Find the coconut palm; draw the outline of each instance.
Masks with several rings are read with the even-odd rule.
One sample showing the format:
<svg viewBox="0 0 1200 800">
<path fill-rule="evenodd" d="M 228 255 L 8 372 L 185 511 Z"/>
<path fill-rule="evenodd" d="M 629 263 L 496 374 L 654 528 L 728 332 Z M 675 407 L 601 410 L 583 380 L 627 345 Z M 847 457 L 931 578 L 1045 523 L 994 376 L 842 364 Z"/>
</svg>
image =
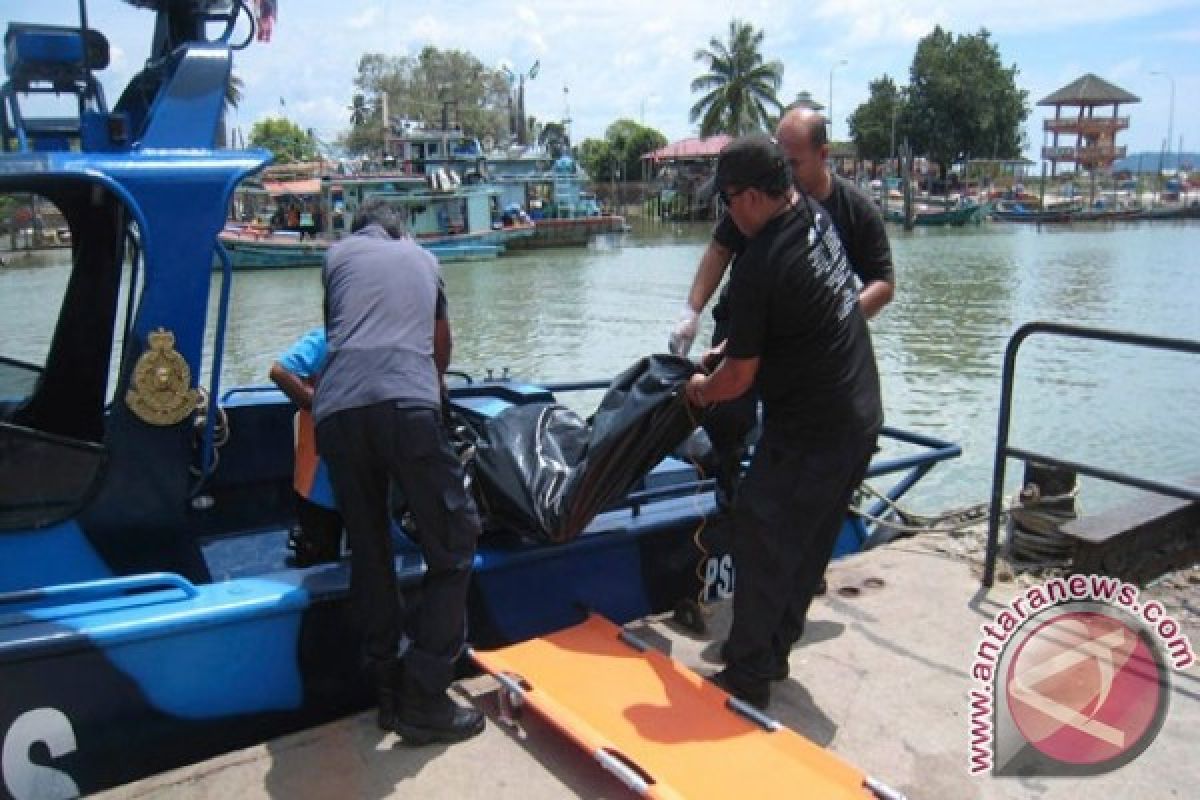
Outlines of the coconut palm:
<svg viewBox="0 0 1200 800">
<path fill-rule="evenodd" d="M 232 71 L 225 88 L 223 103 L 220 115 L 215 144 L 219 148 L 229 147 L 226 124 L 228 113 L 231 109 L 236 109 L 243 98 L 244 81 Z"/>
<path fill-rule="evenodd" d="M 759 50 L 765 33 L 737 19 L 732 19 L 729 24 L 728 44 L 712 37 L 708 47 L 696 50 L 693 58 L 707 66 L 708 72 L 692 80 L 691 92 L 706 92 L 690 109 L 691 122 L 700 121 L 700 134 L 705 137 L 720 133 L 741 135 L 767 129 L 771 116 L 767 108 L 772 106 L 777 114 L 783 108 L 776 95 L 782 84 L 783 64 L 777 60 L 765 62 Z"/>
</svg>

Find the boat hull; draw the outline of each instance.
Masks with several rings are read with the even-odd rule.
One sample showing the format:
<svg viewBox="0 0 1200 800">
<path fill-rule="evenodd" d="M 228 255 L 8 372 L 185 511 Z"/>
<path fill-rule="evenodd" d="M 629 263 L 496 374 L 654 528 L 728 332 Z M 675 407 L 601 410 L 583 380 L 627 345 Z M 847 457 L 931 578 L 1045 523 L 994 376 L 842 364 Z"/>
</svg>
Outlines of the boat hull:
<svg viewBox="0 0 1200 800">
<path fill-rule="evenodd" d="M 87 793 L 313 725 L 369 706 L 372 701 L 362 667 L 349 603 L 349 560 L 294 570 L 285 565 L 287 528 L 291 521 L 292 408 L 277 391 L 252 389 L 228 392 L 222 405 L 231 435 L 207 490 L 208 507 L 188 524 L 203 569 L 186 577 L 170 573 L 94 579 L 73 587 L 21 588 L 0 595 L 0 730 L 25 754 L 41 742 L 57 755 L 47 762 L 27 759 L 11 769 L 22 786 L 45 781 Z M 470 590 L 468 623 L 472 644 L 487 649 L 574 625 L 587 608 L 619 623 L 731 596 L 734 578 L 727 517 L 717 513 L 710 486 L 690 464 L 671 457 L 652 470 L 625 501 L 600 514 L 579 538 L 560 546 L 535 542 L 512 531 L 487 531 L 479 543 Z M 457 411 L 469 417 L 494 415 L 513 403 L 542 401 L 552 396 L 542 387 L 499 383 L 454 390 Z M 417 547 L 397 524 L 393 530 L 396 582 L 411 603 L 419 602 L 423 563 Z M 868 535 L 861 519 L 848 517 L 834 555 L 861 550 Z M 890 469 L 879 459 L 872 473 Z"/>
<path fill-rule="evenodd" d="M 540 219 L 535 221 L 535 232 L 533 236 L 515 240 L 508 244 L 508 249 L 515 250 L 586 246 L 591 239 L 598 235 L 626 232 L 629 228 L 623 217 L 615 215 L 598 216 L 563 219 Z"/>
<path fill-rule="evenodd" d="M 302 241 L 284 237 L 258 237 L 226 232 L 219 239 L 229 256 L 234 270 L 288 269 L 321 266 L 330 242 L 323 239 L 307 239 Z M 533 236 L 531 228 L 525 231 L 506 232 L 498 231 L 433 239 L 418 239 L 419 243 L 435 255 L 443 263 L 494 259 L 505 251 L 507 244 Z M 214 261 L 214 268 L 221 268 L 220 259 Z"/>
<path fill-rule="evenodd" d="M 984 214 L 984 209 L 981 205 L 965 208 L 940 211 L 921 211 L 915 214 L 912 221 L 915 226 L 962 226 L 967 224 L 980 222 Z M 905 217 L 903 211 L 891 210 L 888 214 L 888 220 L 904 225 Z"/>
</svg>

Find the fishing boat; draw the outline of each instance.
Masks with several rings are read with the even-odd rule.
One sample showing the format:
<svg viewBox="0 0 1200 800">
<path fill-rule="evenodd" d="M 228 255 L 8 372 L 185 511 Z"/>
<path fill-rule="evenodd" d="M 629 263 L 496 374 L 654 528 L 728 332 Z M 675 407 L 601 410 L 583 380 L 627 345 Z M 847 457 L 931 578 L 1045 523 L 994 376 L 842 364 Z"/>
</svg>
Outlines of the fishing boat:
<svg viewBox="0 0 1200 800">
<path fill-rule="evenodd" d="M 972 204 L 954 208 L 939 208 L 935 206 L 922 206 L 914 209 L 913 224 L 917 226 L 961 226 L 971 223 L 977 223 L 981 222 L 986 212 L 985 206 Z M 904 225 L 906 219 L 902 209 L 889 209 L 887 213 L 887 220 Z"/>
<path fill-rule="evenodd" d="M 1184 205 L 1151 207 L 1142 209 L 1136 218 L 1150 220 L 1167 220 L 1200 219 L 1200 202 L 1194 201 L 1190 204 Z"/>
<path fill-rule="evenodd" d="M 385 145 L 386 159 L 413 174 L 443 173 L 461 177 L 464 182 L 481 181 L 497 192 L 498 210 L 492 215 L 506 226 L 527 221 L 533 228 L 534 234 L 513 239 L 506 246 L 512 250 L 584 246 L 596 236 L 626 232 L 630 228 L 622 216 L 604 212 L 588 188 L 589 176 L 570 155 L 551 151 L 539 145 L 500 147 L 486 147 L 444 118 L 441 128 L 432 128 L 416 120 L 400 119 L 390 123 Z"/>
<path fill-rule="evenodd" d="M 535 236 L 520 239 L 512 244 L 513 249 L 583 246 L 598 235 L 622 233 L 630 229 L 623 216 L 603 212 L 593 193 L 586 189 L 588 177 L 571 156 L 564 154 L 552 160 L 545 152 L 521 152 L 514 154 L 493 153 L 487 160 L 488 176 L 499 191 L 501 204 L 507 209 L 526 209 L 535 226 Z"/>
<path fill-rule="evenodd" d="M 456 173 L 439 170 L 425 176 L 408 173 L 384 173 L 346 175 L 328 174 L 297 180 L 272 180 L 269 176 L 248 178 L 235 194 L 234 206 L 246 222 L 228 222 L 220 237 L 236 269 L 294 268 L 320 265 L 330 244 L 348 233 L 348 221 L 359 204 L 372 197 L 383 197 L 404 216 L 407 233 L 445 262 L 495 258 L 517 240 L 535 235 L 534 225 L 514 219 L 503 225 L 497 222 L 498 190 L 476 181 L 464 184 Z M 289 211 L 295 219 L 287 222 Z"/>
<path fill-rule="evenodd" d="M 292 407 L 277 389 L 255 386 L 227 388 L 220 384 L 235 273 L 222 233 L 234 186 L 262 171 L 271 157 L 262 150 L 215 150 L 212 145 L 235 50 L 228 37 L 248 8 L 239 0 L 129 0 L 157 16 L 149 63 L 110 110 L 93 73 L 108 64 L 107 40 L 86 26 L 86 4 L 74 26 L 10 25 L 6 38 L 8 75 L 0 124 L 0 193 L 36 193 L 61 210 L 71 231 L 73 259 L 63 295 L 31 298 L 54 330 L 47 353 L 37 361 L 0 352 L 0 771 L 0 798 L 74 797 L 294 731 L 364 708 L 370 703 L 350 622 L 348 560 L 293 569 L 285 561 L 292 522 Z M 571 625 L 587 607 L 620 624 L 656 612 L 691 608 L 732 592 L 732 560 L 718 539 L 697 547 L 698 532 L 720 528 L 711 482 L 687 459 L 668 455 L 592 518 L 577 537 L 557 545 L 531 539 L 520 529 L 491 526 L 480 542 L 468 601 L 471 642 L 483 647 L 522 640 Z M 450 411 L 469 425 L 482 425 L 508 410 L 605 387 L 608 380 L 557 384 L 460 377 L 450 392 Z M 871 479 L 894 481 L 884 494 L 894 501 L 941 461 L 959 454 L 955 444 L 886 428 L 884 449 L 871 466 Z M 21 96 L 40 91 L 76 93 L 79 117 L 44 122 L 19 114 Z M 393 525 L 396 583 L 412 600 L 424 571 L 420 552 L 399 520 Z M 880 533 L 858 515 L 848 515 L 837 549 L 842 555 L 872 544 Z M 213 280 L 212 258 L 219 260 L 224 279 Z"/>
<path fill-rule="evenodd" d="M 1073 208 L 1051 209 L 1040 210 L 1020 202 L 1008 200 L 999 200 L 992 205 L 990 213 L 992 219 L 1007 222 L 1038 223 L 1065 223 L 1070 222 L 1077 209 Z"/>
</svg>

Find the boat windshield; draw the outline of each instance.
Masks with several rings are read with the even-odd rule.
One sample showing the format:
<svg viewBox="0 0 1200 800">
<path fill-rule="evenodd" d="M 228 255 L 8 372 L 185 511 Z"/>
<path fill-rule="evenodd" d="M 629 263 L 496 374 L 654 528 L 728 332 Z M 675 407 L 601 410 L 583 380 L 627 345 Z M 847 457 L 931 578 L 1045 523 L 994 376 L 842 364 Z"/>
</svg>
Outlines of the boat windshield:
<svg viewBox="0 0 1200 800">
<path fill-rule="evenodd" d="M 119 314 L 126 216 L 123 204 L 113 194 L 86 180 L 70 179 L 37 191 L 9 191 L 0 195 L 0 215 L 8 230 L 0 270 L 0 530 L 46 526 L 73 514 L 90 494 L 104 462 L 105 405 L 111 396 L 111 381 L 127 315 Z"/>
</svg>

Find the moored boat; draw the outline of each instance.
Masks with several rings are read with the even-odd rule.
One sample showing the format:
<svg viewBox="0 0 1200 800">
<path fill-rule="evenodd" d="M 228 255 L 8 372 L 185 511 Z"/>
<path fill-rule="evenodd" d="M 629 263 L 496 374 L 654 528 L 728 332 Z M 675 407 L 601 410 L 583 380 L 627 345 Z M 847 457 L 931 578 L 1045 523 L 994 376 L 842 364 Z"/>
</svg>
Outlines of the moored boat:
<svg viewBox="0 0 1200 800">
<path fill-rule="evenodd" d="M 961 226 L 971 223 L 979 223 L 985 215 L 986 211 L 985 207 L 978 205 L 969 205 L 956 208 L 942 209 L 927 206 L 916 210 L 913 216 L 913 224 L 919 226 Z M 906 220 L 903 210 L 889 209 L 887 213 L 887 219 L 893 222 L 904 224 Z"/>
<path fill-rule="evenodd" d="M 478 181 L 464 183 L 455 175 L 442 171 L 427 176 L 408 173 L 344 175 L 321 173 L 321 177 L 298 181 L 279 181 L 251 178 L 240 187 L 234 200 L 249 223 L 228 223 L 220 236 L 236 269 L 292 268 L 319 265 L 329 244 L 348 233 L 348 222 L 358 205 L 371 197 L 382 197 L 398 209 L 406 221 L 406 232 L 445 262 L 494 258 L 504 252 L 506 246 L 536 233 L 533 224 L 516 221 L 503 225 L 495 223 L 498 191 Z"/>
<path fill-rule="evenodd" d="M 991 219 L 1008 222 L 1049 223 L 1065 223 L 1070 221 L 1075 210 L 1068 209 L 1041 210 L 1016 201 L 1000 200 L 993 204 L 990 211 Z"/>
<path fill-rule="evenodd" d="M 1152 207 L 1142 209 L 1137 216 L 1141 219 L 1154 220 L 1200 219 L 1200 202 L 1195 202 L 1185 205 Z"/>
<path fill-rule="evenodd" d="M 587 176 L 568 154 L 552 159 L 543 153 L 521 154 L 510 157 L 496 153 L 488 158 L 487 167 L 489 178 L 499 190 L 502 206 L 506 208 L 526 210 L 535 227 L 535 234 L 512 243 L 512 249 L 528 249 L 585 245 L 597 235 L 622 233 L 629 228 L 623 216 L 606 213 L 601 209 L 593 194 L 586 190 Z"/>
</svg>

